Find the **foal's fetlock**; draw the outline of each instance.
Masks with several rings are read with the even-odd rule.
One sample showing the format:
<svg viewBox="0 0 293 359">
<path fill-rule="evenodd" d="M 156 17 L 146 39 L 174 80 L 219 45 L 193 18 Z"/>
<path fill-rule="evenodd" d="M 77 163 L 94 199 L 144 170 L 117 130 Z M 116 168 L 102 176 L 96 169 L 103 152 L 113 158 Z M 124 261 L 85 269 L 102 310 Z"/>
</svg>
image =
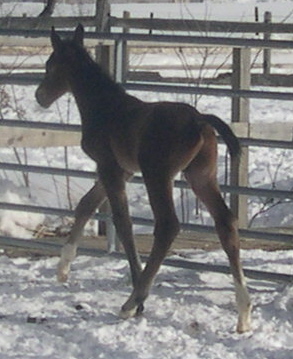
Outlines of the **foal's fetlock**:
<svg viewBox="0 0 293 359">
<path fill-rule="evenodd" d="M 240 334 L 247 332 L 252 330 L 251 323 L 251 312 L 252 308 L 251 304 L 249 304 L 244 312 L 239 315 L 237 327 L 237 332 Z"/>
<path fill-rule="evenodd" d="M 60 283 L 63 283 L 67 281 L 68 280 L 68 276 L 70 269 L 70 265 L 69 263 L 65 263 L 61 261 L 60 261 L 57 268 L 57 278 Z"/>
<path fill-rule="evenodd" d="M 142 302 L 141 304 L 135 305 L 133 308 L 129 309 L 126 308 L 124 304 L 124 307 L 123 305 L 119 314 L 119 317 L 122 319 L 128 319 L 134 317 L 141 316 L 144 310 L 144 305 Z"/>
<path fill-rule="evenodd" d="M 119 314 L 119 317 L 123 319 L 126 319 L 134 317 L 141 315 L 144 310 L 144 299 L 138 298 L 133 293 L 124 305 L 123 305 Z"/>
</svg>

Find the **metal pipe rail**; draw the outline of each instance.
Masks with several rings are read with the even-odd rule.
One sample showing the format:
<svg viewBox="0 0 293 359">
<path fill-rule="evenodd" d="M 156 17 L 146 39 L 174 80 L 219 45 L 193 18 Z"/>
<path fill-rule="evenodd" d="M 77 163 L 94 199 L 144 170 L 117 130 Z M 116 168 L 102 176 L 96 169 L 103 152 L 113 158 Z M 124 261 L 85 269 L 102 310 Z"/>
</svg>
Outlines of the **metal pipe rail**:
<svg viewBox="0 0 293 359">
<path fill-rule="evenodd" d="M 32 240 L 34 241 L 25 241 L 19 238 L 3 236 L 0 236 L 0 247 L 10 247 L 26 249 L 35 249 L 55 254 L 60 252 L 63 245 L 56 243 Z M 163 263 L 165 265 L 178 268 L 181 268 L 199 271 L 210 271 L 225 274 L 230 274 L 230 267 L 223 265 L 213 265 L 185 260 L 166 258 Z M 252 279 L 282 282 L 288 283 L 292 283 L 293 279 L 292 275 L 281 273 L 244 269 L 245 276 Z M 80 246 L 77 251 L 78 255 L 97 256 L 102 256 L 109 255 L 109 253 L 105 251 L 93 248 L 88 248 Z M 111 253 L 109 256 L 120 259 L 127 259 L 124 253 Z M 145 263 L 147 259 L 146 256 L 140 256 Z"/>
<path fill-rule="evenodd" d="M 97 176 L 96 172 L 90 171 L 84 171 L 71 169 L 67 169 L 55 167 L 50 167 L 30 165 L 25 165 L 21 164 L 0 162 L 0 170 L 11 171 L 17 171 L 35 173 L 51 175 L 66 176 L 74 177 L 79 178 L 83 178 L 95 180 Z M 293 191 L 271 189 L 253 188 L 241 186 L 220 185 L 221 191 L 224 193 L 230 193 L 244 195 L 249 196 L 253 196 L 273 198 L 286 199 L 293 199 Z M 187 182 L 182 180 L 175 180 L 173 185 L 177 188 L 181 188 L 188 189 L 190 188 Z M 140 184 L 144 184 L 142 176 L 134 176 L 130 181 L 131 183 Z"/>
<path fill-rule="evenodd" d="M 40 166 L 24 165 L 8 163 L 0 163 L 0 169 L 4 170 L 19 171 L 25 171 L 35 173 L 51 174 L 63 176 L 68 175 L 75 177 L 92 179 L 96 179 L 96 173 L 90 171 L 68 170 L 60 168 L 51 168 Z M 220 189 L 224 192 L 235 193 L 246 195 L 287 199 L 293 199 L 293 191 L 287 191 L 267 189 L 260 189 L 222 185 Z M 23 211 L 28 211 L 36 213 L 43 213 L 48 215 L 67 216 L 74 217 L 74 211 L 64 209 L 39 206 L 25 205 L 15 204 L 0 202 L 0 209 Z M 286 243 L 292 243 L 292 235 L 283 234 L 277 233 L 263 232 L 251 230 L 240 229 L 240 235 L 244 238 L 253 238 L 274 241 L 278 241 Z M 214 228 L 210 226 L 199 225 L 183 223 L 181 226 L 184 230 L 206 233 L 214 232 Z M 137 217 L 132 218 L 134 224 L 140 225 L 153 226 L 154 220 Z M 104 221 L 111 220 L 110 216 L 106 214 L 95 214 L 95 219 Z M 189 188 L 187 182 L 177 180 L 175 183 L 175 187 L 182 188 Z M 143 182 L 142 177 L 136 176 L 132 179 L 132 183 L 142 184 Z"/>
<path fill-rule="evenodd" d="M 8 203 L 4 202 L 0 202 L 0 208 L 4 210 L 19 211 L 28 211 L 34 213 L 42 213 L 48 215 L 64 216 L 73 217 L 75 212 L 71 210 L 57 208 L 40 206 L 17 204 Z M 253 239 L 259 239 L 277 242 L 287 243 L 292 244 L 292 235 L 280 233 L 263 232 L 254 230 L 239 229 L 239 233 L 242 238 Z M 182 230 L 191 231 L 195 231 L 201 233 L 214 233 L 214 227 L 210 226 L 193 224 L 185 223 L 180 224 Z M 133 224 L 137 225 L 152 226 L 154 225 L 154 221 L 151 219 L 142 218 L 133 216 L 132 219 Z M 94 218 L 98 220 L 105 221 L 111 220 L 111 216 L 107 214 L 96 213 Z"/>
<path fill-rule="evenodd" d="M 138 91 L 170 93 L 191 94 L 227 97 L 236 97 L 260 99 L 266 99 L 290 101 L 293 101 L 293 92 L 271 91 L 243 90 L 234 90 L 221 87 L 209 87 L 189 85 L 179 85 L 157 84 L 127 81 L 121 85 L 128 91 Z M 31 74 L 0 74 L 0 84 L 36 85 L 38 85 L 42 79 L 44 73 L 33 73 Z"/>
<path fill-rule="evenodd" d="M 293 92 L 266 91 L 246 90 L 234 90 L 221 87 L 200 87 L 196 86 L 184 85 L 171 85 L 165 84 L 161 85 L 147 83 L 131 82 L 123 83 L 123 87 L 127 90 L 131 90 L 152 92 L 154 91 L 166 93 L 196 94 L 201 95 L 217 96 L 226 97 L 240 97 L 244 98 L 265 99 L 292 101 L 293 99 Z"/>
</svg>

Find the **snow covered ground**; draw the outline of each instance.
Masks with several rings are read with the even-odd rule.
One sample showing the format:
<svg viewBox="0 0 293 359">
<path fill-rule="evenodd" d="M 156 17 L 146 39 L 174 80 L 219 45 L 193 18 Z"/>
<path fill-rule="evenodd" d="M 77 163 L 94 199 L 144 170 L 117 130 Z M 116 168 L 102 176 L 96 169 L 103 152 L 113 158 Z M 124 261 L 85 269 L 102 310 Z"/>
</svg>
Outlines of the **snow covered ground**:
<svg viewBox="0 0 293 359">
<path fill-rule="evenodd" d="M 128 266 L 126 261 L 109 257 L 96 258 L 81 256 L 76 259 L 69 282 L 65 285 L 58 284 L 55 278 L 56 258 L 31 259 L 27 258 L 10 258 L 0 255 L 0 359 L 60 359 L 90 359 L 94 358 L 135 359 L 293 359 L 293 290 L 291 285 L 255 280 L 248 281 L 254 307 L 252 332 L 241 335 L 235 333 L 237 315 L 234 306 L 234 295 L 232 282 L 229 276 L 207 272 L 200 273 L 189 270 L 163 266 L 156 280 L 142 317 L 125 321 L 118 319 L 117 313 L 131 291 Z M 293 1 L 232 1 L 224 0 L 195 4 L 163 5 L 168 17 L 194 13 L 203 18 L 218 18 L 230 20 L 251 19 L 255 5 L 261 7 L 261 12 L 272 9 L 278 20 L 292 21 Z M 66 183 L 60 178 L 31 174 L 30 180 L 33 190 L 24 189 L 22 177 L 17 173 L 2 172 L 0 176 L 0 201 L 7 200 L 16 203 L 35 203 L 43 205 L 60 206 L 67 205 Z M 293 185 L 292 173 L 293 163 L 292 151 L 260 149 L 253 148 L 250 154 L 250 184 L 267 188 L 292 189 Z M 59 121 L 78 123 L 80 118 L 67 96 L 45 112 L 34 101 L 34 87 L 7 87 L 12 100 L 16 94 L 18 110 L 25 109 L 25 118 L 29 120 Z M 264 252 L 258 249 L 241 252 L 245 268 L 292 274 L 293 251 Z M 251 122 L 258 122 L 293 121 L 293 104 L 287 101 L 253 100 L 251 104 Z M 33 230 L 45 217 L 5 211 L 0 211 L 0 225 L 2 233 L 20 237 L 30 237 Z M 287 203 L 275 207 L 259 218 L 255 225 L 274 226 L 278 225 L 289 226 L 293 225 L 292 204 Z M 28 151 L 30 164 L 64 167 L 64 149 L 32 149 Z M 230 98 L 202 97 L 198 103 L 199 110 L 215 114 L 230 122 Z M 181 252 L 175 255 L 194 261 L 215 264 L 227 264 L 223 251 L 206 252 L 198 250 Z M 145 193 L 140 186 L 131 186 L 131 210 L 141 215 L 149 213 L 148 202 Z M 77 169 L 94 170 L 94 164 L 84 156 L 79 148 L 72 148 L 70 152 L 69 166 Z M 73 206 L 91 185 L 91 181 L 71 180 L 72 200 Z M 193 101 L 185 96 L 161 94 L 136 93 L 146 100 L 167 100 Z M 148 9 L 158 14 L 162 5 L 143 5 L 131 6 L 133 15 L 145 14 Z M 13 8 L 13 14 L 36 14 L 36 10 L 23 3 Z M 1 161 L 14 161 L 15 157 L 11 149 L 0 149 Z M 250 217 L 261 208 L 261 200 L 251 205 Z M 15 109 L 6 108 L 5 118 L 17 118 Z M 285 70 L 290 72 L 292 59 L 282 56 L 282 63 L 286 63 Z M 113 13 L 118 15 L 130 6 L 115 5 Z M 220 149 L 220 180 L 223 181 L 223 149 Z M 0 4 L 0 15 L 7 14 L 9 4 Z M 169 58 L 161 53 L 162 68 Z M 209 224 L 209 217 L 195 219 Z M 81 7 L 72 7 L 76 14 L 80 13 Z M 145 56 L 143 61 L 149 63 L 151 56 Z M 38 4 L 38 10 L 42 9 L 42 4 Z M 181 195 L 177 191 L 176 200 Z"/>
<path fill-rule="evenodd" d="M 131 290 L 126 261 L 108 257 L 96 258 L 80 256 L 75 262 L 69 283 L 65 285 L 58 284 L 55 279 L 56 258 L 47 258 L 36 260 L 21 258 L 12 259 L 2 256 L 0 262 L 0 359 L 41 359 L 90 359 L 94 358 L 115 359 L 255 359 L 293 359 L 293 290 L 291 286 L 249 279 L 249 286 L 254 305 L 253 318 L 253 331 L 242 335 L 235 334 L 235 329 L 237 314 L 234 308 L 234 298 L 233 287 L 229 276 L 163 266 L 157 278 L 150 296 L 146 303 L 146 308 L 143 316 L 125 321 L 118 319 L 117 313 Z M 293 259 L 293 251 L 268 253 L 259 250 L 243 252 L 245 266 L 260 269 L 292 273 Z M 203 251 L 191 251 L 184 254 L 191 260 L 222 264 L 226 262 L 222 251 L 207 253 Z"/>
</svg>

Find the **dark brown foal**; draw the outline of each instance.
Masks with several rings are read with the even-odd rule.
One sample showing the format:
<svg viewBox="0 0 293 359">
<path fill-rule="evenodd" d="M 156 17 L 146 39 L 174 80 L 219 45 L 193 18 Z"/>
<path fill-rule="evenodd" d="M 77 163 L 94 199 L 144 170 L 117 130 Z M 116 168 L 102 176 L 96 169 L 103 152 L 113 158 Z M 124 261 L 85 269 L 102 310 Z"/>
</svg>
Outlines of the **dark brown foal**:
<svg viewBox="0 0 293 359">
<path fill-rule="evenodd" d="M 73 93 L 81 115 L 82 123 L 82 148 L 98 165 L 99 179 L 92 188 L 82 199 L 77 207 L 75 221 L 70 237 L 62 250 L 58 271 L 58 277 L 61 282 L 66 280 L 86 223 L 107 197 L 111 205 L 114 223 L 120 240 L 124 247 L 130 266 L 133 284 L 133 292 L 121 310 L 121 317 L 127 318 L 135 315 L 143 310 L 143 304 L 148 295 L 152 282 L 173 241 L 179 230 L 179 224 L 175 211 L 172 195 L 174 177 L 178 172 L 183 171 L 194 192 L 204 203 L 215 221 L 216 229 L 224 249 L 229 259 L 236 290 L 236 298 L 239 314 L 237 330 L 243 332 L 250 330 L 250 317 L 251 305 L 239 257 L 239 240 L 236 219 L 226 205 L 220 193 L 216 178 L 217 164 L 217 143 L 214 128 L 222 136 L 232 157 L 237 157 L 240 153 L 239 142 L 229 127 L 216 116 L 200 114 L 196 109 L 186 104 L 166 102 L 146 103 L 126 93 L 122 87 L 111 79 L 90 57 L 83 46 L 84 28 L 79 24 L 72 40 L 62 40 L 52 28 L 51 39 L 53 52 L 46 64 L 46 75 L 36 92 L 37 101 L 44 107 L 50 106 L 55 100 L 68 91 Z M 155 220 L 153 247 L 146 265 L 143 269 L 135 247 L 125 188 L 125 181 L 137 171 L 142 173 L 149 197 Z"/>
</svg>

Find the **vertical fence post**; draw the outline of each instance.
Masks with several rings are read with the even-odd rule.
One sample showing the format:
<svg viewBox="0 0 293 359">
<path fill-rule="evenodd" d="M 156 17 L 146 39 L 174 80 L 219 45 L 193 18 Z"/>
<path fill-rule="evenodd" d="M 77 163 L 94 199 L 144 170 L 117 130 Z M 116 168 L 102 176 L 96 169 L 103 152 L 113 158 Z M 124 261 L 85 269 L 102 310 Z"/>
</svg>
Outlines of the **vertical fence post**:
<svg viewBox="0 0 293 359">
<path fill-rule="evenodd" d="M 270 74 L 271 62 L 271 49 L 267 48 L 266 47 L 263 51 L 263 71 L 264 75 L 268 75 Z M 270 24 L 272 21 L 272 13 L 267 11 L 266 11 L 264 15 L 264 23 L 266 24 Z M 271 34 L 269 31 L 265 31 L 267 32 L 264 32 L 264 40 L 270 40 L 271 36 Z"/>
<path fill-rule="evenodd" d="M 102 221 L 99 221 L 99 226 L 98 231 L 99 235 L 107 235 L 108 251 L 111 252 L 118 250 L 118 245 L 117 245 L 115 228 L 114 228 L 111 217 L 111 211 L 110 206 L 108 200 L 99 208 L 99 212 L 108 214 L 109 218 L 106 222 Z M 109 19 L 110 11 L 110 6 L 108 0 L 96 0 L 96 32 L 103 32 L 110 31 Z M 111 50 L 109 46 L 98 45 L 95 50 L 96 61 L 110 74 L 113 73 L 113 67 L 111 59 Z"/>
<path fill-rule="evenodd" d="M 250 87 L 250 49 L 246 48 L 233 48 L 233 63 L 232 86 L 232 90 L 249 89 Z M 238 186 L 247 186 L 248 182 L 248 147 L 242 147 L 242 154 L 240 160 L 232 161 L 231 164 L 231 175 L 230 179 L 231 185 Z M 238 97 L 232 97 L 232 122 L 247 123 L 249 122 L 249 99 Z M 247 197 L 245 196 L 231 195 L 231 208 L 233 212 L 239 218 L 239 228 L 246 228 L 248 223 L 247 210 Z"/>
<path fill-rule="evenodd" d="M 115 81 L 118 83 L 123 83 L 125 77 L 124 70 L 124 60 L 123 56 L 124 54 L 124 50 L 125 42 L 120 37 L 119 39 L 115 41 L 115 71 L 114 69 L 115 77 Z"/>
<path fill-rule="evenodd" d="M 96 29 L 95 27 L 96 32 L 103 32 L 107 30 L 108 26 L 107 19 L 107 15 L 110 10 L 108 0 L 96 0 L 96 7 L 95 11 L 96 23 Z M 109 59 L 108 48 L 99 44 L 95 49 L 95 56 L 96 60 L 101 66 L 107 70 L 109 70 Z M 106 228 L 107 226 L 105 221 L 99 221 L 98 230 L 98 235 L 106 235 Z M 106 202 L 99 208 L 99 213 L 108 213 L 108 206 Z"/>
<path fill-rule="evenodd" d="M 125 82 L 126 81 L 129 70 L 129 49 L 126 42 L 125 41 L 123 48 L 123 82 Z M 126 11 L 124 11 L 123 14 L 123 18 L 125 19 L 129 19 L 130 17 L 130 12 Z M 123 29 L 123 33 L 125 34 L 129 33 L 129 28 L 125 26 Z"/>
<path fill-rule="evenodd" d="M 115 76 L 115 81 L 119 83 L 123 83 L 125 82 L 127 78 L 128 68 L 128 56 L 127 41 L 122 39 L 119 39 L 115 41 L 115 68 L 114 72 Z M 126 19 L 130 17 L 130 13 L 125 11 L 122 16 Z M 128 32 L 128 28 L 123 28 L 123 32 L 124 34 Z"/>
<path fill-rule="evenodd" d="M 255 6 L 255 22 L 258 23 L 259 21 L 259 13 L 258 6 Z M 256 32 L 256 36 L 260 35 L 258 34 L 260 33 Z"/>
<path fill-rule="evenodd" d="M 96 32 L 106 32 L 110 31 L 109 19 L 110 11 L 110 6 L 108 0 L 96 0 L 96 15 L 95 13 L 96 21 Z M 96 60 L 102 67 L 110 73 L 112 73 L 111 62 L 111 51 L 109 46 L 97 45 L 95 50 L 95 54 Z"/>
</svg>

